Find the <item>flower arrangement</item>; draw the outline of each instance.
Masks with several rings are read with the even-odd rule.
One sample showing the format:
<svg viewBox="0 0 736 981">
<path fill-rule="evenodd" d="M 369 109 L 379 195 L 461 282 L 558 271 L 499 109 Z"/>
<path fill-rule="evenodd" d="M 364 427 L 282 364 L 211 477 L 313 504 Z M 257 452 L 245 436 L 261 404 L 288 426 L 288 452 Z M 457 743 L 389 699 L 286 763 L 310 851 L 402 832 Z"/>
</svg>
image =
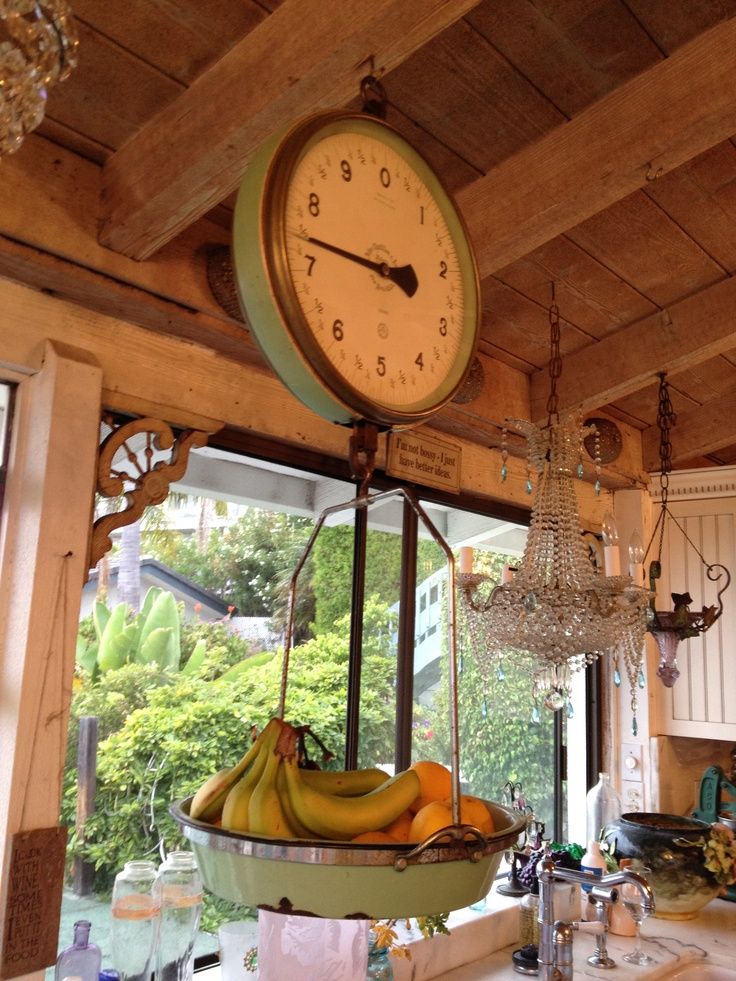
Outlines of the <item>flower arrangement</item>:
<svg viewBox="0 0 736 981">
<path fill-rule="evenodd" d="M 702 846 L 705 862 L 705 868 L 711 872 L 721 886 L 727 886 L 736 882 L 736 836 L 733 830 L 720 823 L 714 823 L 711 827 L 711 832 L 708 840 L 702 839 Z"/>
<path fill-rule="evenodd" d="M 398 922 L 396 918 L 387 920 L 371 921 L 370 928 L 375 937 L 374 944 L 376 948 L 386 948 L 391 955 L 400 958 L 411 959 L 411 953 L 408 947 L 399 943 L 398 936 L 394 928 Z M 431 916 L 422 916 L 416 917 L 416 923 L 422 935 L 429 940 L 435 933 L 450 934 L 446 924 L 450 913 L 444 913 Z M 406 919 L 405 924 L 406 928 L 410 930 L 410 921 Z"/>
</svg>

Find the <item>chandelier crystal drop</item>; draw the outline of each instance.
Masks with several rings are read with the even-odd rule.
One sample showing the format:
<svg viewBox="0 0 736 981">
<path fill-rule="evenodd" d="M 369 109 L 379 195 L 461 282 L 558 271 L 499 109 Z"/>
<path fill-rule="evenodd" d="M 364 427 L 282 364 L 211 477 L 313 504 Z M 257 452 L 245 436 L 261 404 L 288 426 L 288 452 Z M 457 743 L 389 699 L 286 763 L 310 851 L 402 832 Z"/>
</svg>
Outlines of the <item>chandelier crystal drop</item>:
<svg viewBox="0 0 736 981">
<path fill-rule="evenodd" d="M 489 679 L 500 662 L 511 657 L 529 661 L 535 701 L 554 711 L 569 705 L 572 674 L 608 651 L 623 658 L 632 693 L 632 708 L 636 713 L 638 678 L 642 666 L 649 592 L 622 575 L 602 575 L 591 560 L 589 548 L 582 535 L 574 483 L 579 471 L 583 441 L 596 427 L 583 425 L 579 413 L 558 414 L 555 382 L 560 373 L 559 342 L 559 317 L 554 298 L 550 312 L 552 347 L 550 370 L 552 383 L 546 425 L 540 426 L 526 420 L 508 419 L 504 425 L 525 435 L 528 448 L 527 464 L 531 474 L 536 474 L 536 488 L 528 536 L 521 563 L 510 580 L 494 586 L 485 576 L 470 573 L 458 577 L 471 647 L 482 677 Z"/>
<path fill-rule="evenodd" d="M 44 116 L 48 90 L 57 83 L 66 79 L 77 64 L 78 37 L 70 9 L 65 0 L 0 0 L 0 155 L 13 153 L 19 149 L 26 134 L 38 127 Z"/>
</svg>

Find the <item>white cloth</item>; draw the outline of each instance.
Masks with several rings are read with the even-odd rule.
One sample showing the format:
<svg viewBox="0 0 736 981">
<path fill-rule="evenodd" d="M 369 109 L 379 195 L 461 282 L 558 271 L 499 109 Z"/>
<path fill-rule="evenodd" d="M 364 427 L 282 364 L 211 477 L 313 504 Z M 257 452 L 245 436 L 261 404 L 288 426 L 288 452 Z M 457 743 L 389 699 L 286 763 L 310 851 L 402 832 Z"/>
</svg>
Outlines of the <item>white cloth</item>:
<svg viewBox="0 0 736 981">
<path fill-rule="evenodd" d="M 334 920 L 311 917 L 304 917 L 259 911 L 258 972 L 259 981 L 364 981 L 367 967 L 368 922 L 364 920 Z"/>
</svg>

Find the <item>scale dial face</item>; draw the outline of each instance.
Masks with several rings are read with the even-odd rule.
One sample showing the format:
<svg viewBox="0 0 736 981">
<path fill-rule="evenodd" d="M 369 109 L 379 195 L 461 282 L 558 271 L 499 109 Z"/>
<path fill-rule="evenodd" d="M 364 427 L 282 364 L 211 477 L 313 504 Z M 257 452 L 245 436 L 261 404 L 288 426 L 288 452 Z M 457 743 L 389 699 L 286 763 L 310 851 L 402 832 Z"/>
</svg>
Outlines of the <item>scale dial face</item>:
<svg viewBox="0 0 736 981">
<path fill-rule="evenodd" d="M 248 320 L 269 362 L 294 393 L 322 415 L 339 423 L 363 419 L 395 429 L 425 420 L 453 397 L 467 373 L 476 346 L 479 307 L 477 270 L 464 226 L 454 204 L 425 160 L 391 127 L 371 117 L 330 113 L 301 123 L 278 145 L 265 151 L 268 163 L 258 162 L 251 178 L 246 175 L 236 209 L 234 232 L 234 264 L 239 294 Z M 259 215 L 257 247 L 254 252 L 253 205 Z"/>
</svg>

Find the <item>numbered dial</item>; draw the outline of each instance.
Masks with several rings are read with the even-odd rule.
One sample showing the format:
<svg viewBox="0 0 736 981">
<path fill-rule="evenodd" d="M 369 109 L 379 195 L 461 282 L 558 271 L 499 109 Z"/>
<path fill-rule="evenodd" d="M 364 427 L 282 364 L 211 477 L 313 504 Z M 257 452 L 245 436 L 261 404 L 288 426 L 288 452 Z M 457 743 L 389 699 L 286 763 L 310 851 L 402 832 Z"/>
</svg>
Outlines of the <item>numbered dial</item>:
<svg viewBox="0 0 736 981">
<path fill-rule="evenodd" d="M 262 240 L 265 267 L 282 321 L 302 365 L 336 404 L 329 411 L 338 422 L 360 417 L 393 427 L 421 421 L 448 401 L 462 382 L 473 353 L 477 334 L 478 298 L 476 268 L 459 215 L 429 166 L 397 133 L 379 121 L 365 117 L 345 116 L 296 131 L 276 155 L 264 184 Z"/>
</svg>

